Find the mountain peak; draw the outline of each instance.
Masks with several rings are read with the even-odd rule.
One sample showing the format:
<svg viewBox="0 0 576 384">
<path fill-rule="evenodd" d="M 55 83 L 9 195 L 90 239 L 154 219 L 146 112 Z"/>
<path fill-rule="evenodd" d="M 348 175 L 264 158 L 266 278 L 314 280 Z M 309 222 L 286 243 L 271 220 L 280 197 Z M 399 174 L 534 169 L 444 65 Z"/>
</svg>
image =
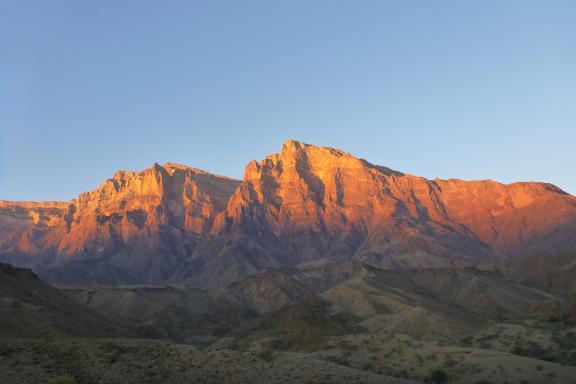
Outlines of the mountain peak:
<svg viewBox="0 0 576 384">
<path fill-rule="evenodd" d="M 359 171 L 374 172 L 389 176 L 403 176 L 403 173 L 381 165 L 376 165 L 342 150 L 330 147 L 320 146 L 309 144 L 299 141 L 290 139 L 285 141 L 282 146 L 280 153 L 267 156 L 265 160 L 258 162 L 251 162 L 247 168 L 249 175 L 254 175 L 254 170 L 259 171 L 261 167 L 269 166 L 275 163 L 281 163 L 281 168 L 294 167 L 301 169 L 310 169 L 323 170 L 320 172 L 324 174 L 334 172 L 338 170 L 346 169 Z"/>
<path fill-rule="evenodd" d="M 164 170 L 165 169 L 173 169 L 190 170 L 188 169 L 196 170 L 195 168 L 182 164 L 174 162 L 168 162 L 163 165 Z"/>
<path fill-rule="evenodd" d="M 282 146 L 282 152 L 287 151 L 296 150 L 294 149 L 299 149 L 304 145 L 309 145 L 302 142 L 296 140 L 290 139 L 289 139 L 285 141 L 284 142 Z"/>
<path fill-rule="evenodd" d="M 289 139 L 284 142 L 281 149 L 281 155 L 288 155 L 298 153 L 322 152 L 324 155 L 343 156 L 347 156 L 354 157 L 348 153 L 341 150 L 329 147 L 320 146 L 309 144 L 295 140 Z"/>
<path fill-rule="evenodd" d="M 264 159 L 260 161 L 253 160 L 249 162 L 245 169 L 244 180 L 250 180 L 259 178 L 266 174 L 274 177 L 278 177 L 282 174 L 308 172 L 332 173 L 339 168 L 350 168 L 357 169 L 372 165 L 364 160 L 357 158 L 346 152 L 333 148 L 313 145 L 294 140 L 286 140 L 283 144 L 280 152 L 269 155 Z"/>
</svg>

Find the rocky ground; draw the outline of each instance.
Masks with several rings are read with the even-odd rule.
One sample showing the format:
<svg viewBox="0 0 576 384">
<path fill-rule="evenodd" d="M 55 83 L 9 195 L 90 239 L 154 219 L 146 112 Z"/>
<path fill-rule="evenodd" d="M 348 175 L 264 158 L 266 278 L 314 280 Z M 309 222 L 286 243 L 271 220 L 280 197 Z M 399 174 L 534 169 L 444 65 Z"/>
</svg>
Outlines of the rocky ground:
<svg viewBox="0 0 576 384">
<path fill-rule="evenodd" d="M 313 383 L 403 384 L 411 381 L 392 378 L 372 371 L 359 369 L 297 353 L 284 353 L 267 350 L 256 350 L 243 352 L 147 340 L 122 340 L 118 339 L 100 340 L 75 339 L 54 341 L 38 340 L 6 340 L 0 344 L 0 383 L 23 384 L 49 383 L 73 384 L 120 384 L 172 383 L 219 384 L 232 383 L 236 384 L 279 383 L 292 384 Z"/>
<path fill-rule="evenodd" d="M 446 382 L 466 384 L 494 384 L 517 383 L 527 384 L 564 383 L 569 384 L 576 383 L 576 367 L 506 352 L 416 340 L 408 336 L 399 334 L 380 334 L 376 335 L 359 335 L 333 338 L 323 349 L 316 351 L 314 355 L 349 366 L 389 375 L 423 381 L 430 377 L 431 372 L 441 371 L 446 373 Z"/>
<path fill-rule="evenodd" d="M 43 282 L 28 270 L 0 264 L 0 383 L 41 383 L 60 384 L 85 383 L 369 383 L 420 382 L 478 384 L 576 384 L 576 325 L 573 314 L 573 296 L 557 296 L 502 280 L 493 274 L 467 269 L 417 271 L 401 273 L 354 265 L 344 276 L 326 276 L 328 269 L 300 271 L 264 271 L 224 288 L 205 290 L 168 287 L 115 287 L 60 290 Z"/>
</svg>

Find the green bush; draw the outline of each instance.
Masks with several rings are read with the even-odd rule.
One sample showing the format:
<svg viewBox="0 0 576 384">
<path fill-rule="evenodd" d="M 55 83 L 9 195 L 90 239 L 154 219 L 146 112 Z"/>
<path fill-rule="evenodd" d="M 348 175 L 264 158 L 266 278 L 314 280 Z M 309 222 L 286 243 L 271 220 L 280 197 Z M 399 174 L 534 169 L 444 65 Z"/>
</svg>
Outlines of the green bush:
<svg viewBox="0 0 576 384">
<path fill-rule="evenodd" d="M 51 378 L 53 379 L 48 380 L 48 384 L 75 384 L 76 382 L 73 376 L 66 374 L 67 375 L 62 375 L 57 377 Z"/>
<path fill-rule="evenodd" d="M 257 354 L 258 357 L 267 362 L 271 362 L 274 358 L 275 355 L 273 351 L 269 350 L 265 350 Z"/>
<path fill-rule="evenodd" d="M 374 370 L 374 366 L 373 364 L 368 362 L 368 363 L 363 364 L 362 369 L 366 371 L 372 371 Z"/>
<path fill-rule="evenodd" d="M 427 379 L 426 382 L 434 384 L 443 384 L 447 382 L 448 380 L 448 375 L 444 370 L 440 369 L 435 369 L 430 372 L 430 374 Z"/>
</svg>

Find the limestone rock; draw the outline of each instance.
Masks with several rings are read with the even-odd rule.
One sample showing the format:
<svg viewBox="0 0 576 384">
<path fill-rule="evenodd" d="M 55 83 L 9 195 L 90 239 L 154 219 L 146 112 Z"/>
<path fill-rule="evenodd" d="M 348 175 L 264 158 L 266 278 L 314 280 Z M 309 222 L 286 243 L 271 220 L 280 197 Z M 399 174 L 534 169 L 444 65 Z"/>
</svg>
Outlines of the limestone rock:
<svg viewBox="0 0 576 384">
<path fill-rule="evenodd" d="M 30 266 L 52 281 L 78 284 L 165 283 L 199 286 L 219 285 L 234 281 L 266 268 L 317 266 L 346 262 L 356 262 L 394 269 L 473 267 L 503 271 L 520 279 L 534 273 L 523 261 L 543 255 L 552 262 L 570 263 L 564 255 L 576 252 L 576 198 L 551 184 L 530 182 L 505 185 L 494 181 L 430 180 L 373 164 L 336 149 L 314 146 L 291 140 L 284 142 L 281 152 L 248 164 L 242 182 L 177 164 L 155 165 L 141 172 L 120 171 L 95 190 L 68 202 L 27 203 L 0 201 L 0 259 L 17 265 Z M 562 279 L 571 280 L 565 272 Z"/>
</svg>

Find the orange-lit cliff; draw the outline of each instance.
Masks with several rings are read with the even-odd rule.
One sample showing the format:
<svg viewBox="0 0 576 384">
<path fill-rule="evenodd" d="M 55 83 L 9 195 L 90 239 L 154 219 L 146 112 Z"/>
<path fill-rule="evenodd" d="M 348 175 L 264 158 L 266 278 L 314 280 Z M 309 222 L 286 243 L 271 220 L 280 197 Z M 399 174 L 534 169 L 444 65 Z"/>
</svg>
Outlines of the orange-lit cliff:
<svg viewBox="0 0 576 384">
<path fill-rule="evenodd" d="M 536 254 L 565 254 L 576 251 L 576 198 L 547 183 L 517 183 L 506 185 L 492 181 L 430 180 L 371 164 L 339 150 L 309 145 L 295 141 L 286 141 L 280 152 L 258 162 L 249 162 L 242 182 L 176 164 L 156 165 L 142 172 L 118 172 L 94 191 L 86 193 L 67 203 L 26 203 L 0 202 L 0 255 L 2 260 L 34 267 L 53 281 L 80 283 L 186 283 L 203 286 L 236 279 L 267 266 L 293 266 L 350 260 L 391 268 L 478 266 L 489 268 Z"/>
</svg>

